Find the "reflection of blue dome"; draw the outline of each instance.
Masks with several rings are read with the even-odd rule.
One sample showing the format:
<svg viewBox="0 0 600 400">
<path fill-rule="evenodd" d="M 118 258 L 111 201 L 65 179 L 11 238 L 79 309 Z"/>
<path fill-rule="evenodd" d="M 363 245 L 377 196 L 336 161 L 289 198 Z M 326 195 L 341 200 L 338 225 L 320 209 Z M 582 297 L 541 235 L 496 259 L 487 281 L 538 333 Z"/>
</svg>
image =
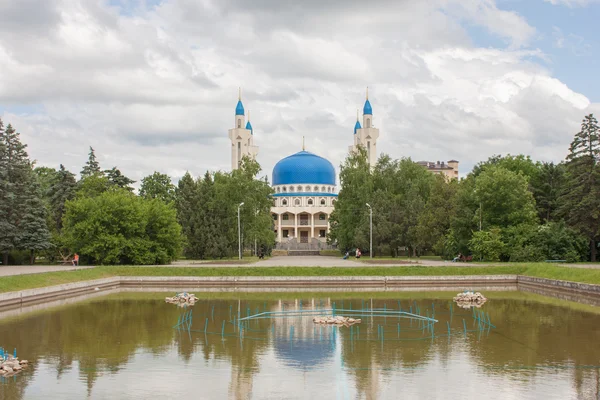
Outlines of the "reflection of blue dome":
<svg viewBox="0 0 600 400">
<path fill-rule="evenodd" d="M 321 157 L 306 151 L 302 151 L 285 158 L 279 161 L 275 166 L 273 170 L 272 181 L 273 185 L 293 184 L 302 183 L 335 185 L 336 178 L 335 170 L 331 162 Z"/>
<path fill-rule="evenodd" d="M 241 101 L 242 100 L 238 100 L 238 102 L 236 108 L 236 115 L 245 115 L 245 113 L 243 105 Z"/>
<path fill-rule="evenodd" d="M 359 121 L 357 119 L 354 129 L 354 134 L 356 134 L 357 130 L 362 128 L 361 127 L 361 126 Z"/>
<path fill-rule="evenodd" d="M 275 343 L 275 349 L 277 357 L 290 366 L 303 369 L 310 369 L 315 367 L 333 357 L 334 351 L 332 344 L 329 340 L 305 339 L 297 338 L 290 342 L 289 339 L 278 338 Z"/>
<path fill-rule="evenodd" d="M 253 129 L 251 124 L 250 121 L 248 121 L 245 128 L 246 129 L 251 131 L 251 134 L 253 134 Z"/>
<path fill-rule="evenodd" d="M 372 115 L 372 108 L 370 103 L 368 99 L 367 99 L 364 106 L 363 110 L 363 114 L 368 115 Z"/>
</svg>

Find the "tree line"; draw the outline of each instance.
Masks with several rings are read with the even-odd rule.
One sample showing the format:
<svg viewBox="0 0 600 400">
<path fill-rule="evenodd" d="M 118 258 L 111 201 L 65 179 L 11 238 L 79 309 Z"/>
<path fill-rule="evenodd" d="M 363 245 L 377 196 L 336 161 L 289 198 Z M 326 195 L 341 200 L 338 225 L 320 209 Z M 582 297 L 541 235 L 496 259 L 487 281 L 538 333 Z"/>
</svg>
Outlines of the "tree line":
<svg viewBox="0 0 600 400">
<path fill-rule="evenodd" d="M 92 264 L 166 264 L 183 255 L 193 258 L 221 258 L 237 254 L 237 207 L 242 202 L 246 203 L 240 210 L 244 242 L 249 246 L 255 242 L 263 248 L 273 247 L 274 239 L 269 209 L 271 189 L 266 180 L 255 179 L 261 167 L 254 161 L 245 159 L 240 169 L 229 173 L 206 173 L 203 178 L 195 180 L 187 172 L 176 187 L 168 175 L 157 172 L 143 178 L 140 183 L 139 193 L 135 195 L 134 181 L 126 176 L 116 167 L 102 169 L 97 159 L 94 149 L 90 147 L 88 159 L 80 172 L 79 179 L 61 164 L 58 169 L 37 166 L 30 160 L 19 134 L 10 123 L 5 127 L 0 119 L 0 249 L 2 265 L 32 263 L 40 256 L 48 263 L 69 260 L 74 253 L 79 253 L 81 262 Z"/>
<path fill-rule="evenodd" d="M 376 255 L 397 255 L 403 250 L 414 256 L 431 253 L 449 259 L 461 254 L 488 261 L 540 261 L 545 260 L 596 261 L 600 234 L 600 138 L 597 119 L 591 114 L 584 118 L 579 132 L 575 134 L 566 159 L 559 163 L 534 161 L 529 156 L 519 155 L 494 156 L 480 163 L 463 179 L 449 181 L 439 175 L 434 175 L 409 159 L 392 160 L 388 155 L 381 155 L 374 169 L 369 167 L 364 149 L 348 156 L 340 170 L 341 189 L 331 220 L 332 227 L 328 240 L 343 249 L 369 248 L 369 218 L 366 202 L 373 208 L 373 250 Z"/>
</svg>

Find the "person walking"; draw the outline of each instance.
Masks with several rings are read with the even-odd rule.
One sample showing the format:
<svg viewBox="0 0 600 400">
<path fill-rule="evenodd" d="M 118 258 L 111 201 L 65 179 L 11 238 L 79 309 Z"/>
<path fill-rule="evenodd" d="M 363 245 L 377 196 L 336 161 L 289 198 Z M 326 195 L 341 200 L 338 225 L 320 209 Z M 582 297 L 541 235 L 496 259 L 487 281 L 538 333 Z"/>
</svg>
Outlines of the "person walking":
<svg viewBox="0 0 600 400">
<path fill-rule="evenodd" d="M 72 261 L 72 265 L 74 266 L 78 266 L 79 264 L 79 255 L 76 253 L 75 253 Z"/>
</svg>

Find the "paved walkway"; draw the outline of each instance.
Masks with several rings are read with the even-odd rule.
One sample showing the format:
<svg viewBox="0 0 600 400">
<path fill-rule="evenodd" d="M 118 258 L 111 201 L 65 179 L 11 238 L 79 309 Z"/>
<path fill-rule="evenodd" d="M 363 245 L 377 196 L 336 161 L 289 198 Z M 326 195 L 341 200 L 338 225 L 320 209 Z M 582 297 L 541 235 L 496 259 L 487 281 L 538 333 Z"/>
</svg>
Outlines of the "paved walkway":
<svg viewBox="0 0 600 400">
<path fill-rule="evenodd" d="M 55 265 L 51 266 L 37 265 L 18 265 L 14 266 L 0 266 L 0 276 L 5 276 L 20 275 L 42 273 L 46 272 L 65 271 L 94 268 L 91 266 L 67 266 Z"/>
</svg>

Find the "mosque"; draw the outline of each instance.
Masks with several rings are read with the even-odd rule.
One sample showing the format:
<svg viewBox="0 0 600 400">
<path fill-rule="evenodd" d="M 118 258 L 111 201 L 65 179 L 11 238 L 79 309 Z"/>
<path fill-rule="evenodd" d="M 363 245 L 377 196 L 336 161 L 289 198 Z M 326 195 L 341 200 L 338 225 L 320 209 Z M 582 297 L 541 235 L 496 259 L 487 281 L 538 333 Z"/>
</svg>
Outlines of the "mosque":
<svg viewBox="0 0 600 400">
<path fill-rule="evenodd" d="M 316 250 L 327 247 L 326 238 L 330 228 L 329 218 L 333 210 L 338 195 L 335 168 L 330 161 L 304 149 L 280 160 L 273 169 L 271 182 L 274 192 L 271 213 L 274 221 L 273 225 L 277 240 L 277 248 Z M 240 96 L 236 107 L 234 128 L 228 130 L 231 143 L 231 169 L 237 169 L 244 155 L 254 158 L 258 155 L 258 146 L 254 145 L 253 128 L 248 114 L 248 121 Z M 349 148 L 350 152 L 355 151 L 360 144 L 366 149 L 370 165 L 374 166 L 377 159 L 377 141 L 379 137 L 379 130 L 373 126 L 373 111 L 367 92 L 366 100 L 363 109 L 362 126 L 358 117 L 354 128 L 353 143 Z"/>
</svg>

